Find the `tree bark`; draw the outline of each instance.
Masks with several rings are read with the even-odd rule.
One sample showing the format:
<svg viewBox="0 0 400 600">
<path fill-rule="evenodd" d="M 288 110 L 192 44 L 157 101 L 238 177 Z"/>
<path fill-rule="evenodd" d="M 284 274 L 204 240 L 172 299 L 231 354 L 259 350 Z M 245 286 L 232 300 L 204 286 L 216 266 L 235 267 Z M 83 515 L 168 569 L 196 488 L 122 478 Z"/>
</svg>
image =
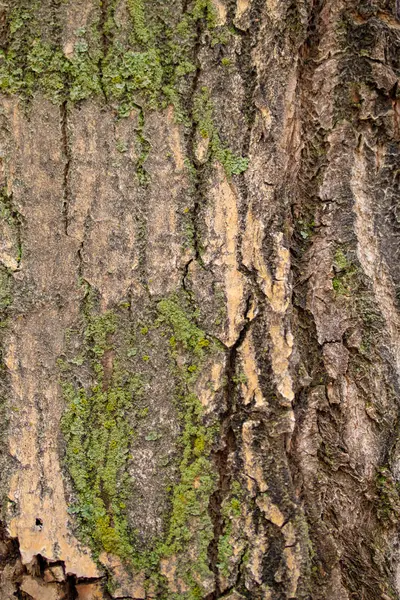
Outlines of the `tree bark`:
<svg viewBox="0 0 400 600">
<path fill-rule="evenodd" d="M 400 598 L 400 472 L 399 415 L 400 337 L 399 195 L 400 167 L 400 4 L 392 0 L 7 0 L 0 5 L 0 172 L 1 448 L 0 599 L 5 600 L 117 599 L 228 600 L 257 599 L 368 600 Z"/>
</svg>

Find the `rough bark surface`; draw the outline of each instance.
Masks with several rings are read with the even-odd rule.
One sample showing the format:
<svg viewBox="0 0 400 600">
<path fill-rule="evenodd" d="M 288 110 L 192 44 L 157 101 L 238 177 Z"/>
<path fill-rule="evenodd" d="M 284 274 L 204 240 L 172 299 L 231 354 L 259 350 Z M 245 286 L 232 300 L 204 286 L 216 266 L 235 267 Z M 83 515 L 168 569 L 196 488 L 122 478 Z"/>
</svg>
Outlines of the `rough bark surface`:
<svg viewBox="0 0 400 600">
<path fill-rule="evenodd" d="M 107 600 L 113 599 L 230 600 L 257 599 L 368 600 L 400 598 L 400 452 L 399 419 L 400 335 L 400 151 L 400 3 L 392 0 L 6 0 L 0 4 L 0 242 L 1 444 L 0 599 L 5 600 Z"/>
</svg>

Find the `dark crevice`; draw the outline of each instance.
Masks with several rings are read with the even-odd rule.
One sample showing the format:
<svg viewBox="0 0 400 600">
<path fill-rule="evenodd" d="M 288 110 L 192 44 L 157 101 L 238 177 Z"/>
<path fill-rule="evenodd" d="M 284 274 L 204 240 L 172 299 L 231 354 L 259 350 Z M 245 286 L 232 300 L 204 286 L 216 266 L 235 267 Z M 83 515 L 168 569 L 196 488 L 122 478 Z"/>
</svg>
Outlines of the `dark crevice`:
<svg viewBox="0 0 400 600">
<path fill-rule="evenodd" d="M 248 126 L 243 141 L 243 146 L 240 153 L 244 156 L 249 156 L 252 134 L 256 116 L 257 109 L 254 101 L 254 97 L 259 80 L 252 56 L 253 48 L 257 45 L 260 28 L 262 20 L 261 15 L 265 5 L 264 0 L 256 0 L 251 4 L 249 20 L 253 25 L 244 31 L 235 26 L 234 21 L 237 3 L 231 1 L 228 12 L 228 17 L 229 25 L 237 36 L 241 38 L 242 47 L 240 53 L 237 58 L 239 71 L 243 82 L 245 91 L 242 110 L 246 117 Z M 243 228 L 240 229 L 238 243 L 238 269 L 251 284 L 254 295 L 261 300 L 265 299 L 261 289 L 256 272 L 247 268 L 243 263 L 242 248 Z M 250 192 L 245 172 L 235 178 L 237 184 L 245 205 L 247 206 Z"/>
<path fill-rule="evenodd" d="M 182 287 L 188 297 L 189 301 L 193 302 L 193 296 L 187 284 L 187 280 L 190 266 L 194 260 L 204 267 L 204 264 L 201 257 L 201 241 L 198 227 L 201 208 L 203 201 L 203 196 L 202 189 L 205 166 L 199 165 L 195 153 L 197 125 L 195 121 L 195 101 L 202 69 L 201 61 L 199 56 L 202 45 L 202 37 L 206 28 L 206 24 L 203 19 L 198 19 L 196 25 L 195 38 L 193 48 L 193 61 L 196 67 L 192 77 L 185 104 L 188 117 L 188 121 L 192 124 L 187 129 L 185 137 L 186 155 L 191 168 L 193 205 L 190 211 L 191 226 L 193 238 L 192 242 L 193 246 L 194 254 L 184 266 L 182 277 Z M 182 6 L 183 16 L 189 12 L 190 0 L 184 0 Z"/>
<path fill-rule="evenodd" d="M 62 149 L 65 160 L 63 178 L 63 198 L 62 211 L 64 226 L 64 231 L 67 236 L 68 234 L 68 225 L 70 197 L 70 176 L 71 154 L 68 131 L 68 110 L 67 101 L 64 101 L 60 108 L 61 116 Z"/>
<path fill-rule="evenodd" d="M 61 45 L 62 39 L 62 25 L 60 17 L 60 8 L 64 0 L 52 0 L 50 6 L 50 10 L 51 36 L 55 44 Z"/>
<path fill-rule="evenodd" d="M 190 0 L 183 0 L 182 5 L 182 13 L 184 14 L 188 12 L 189 8 L 189 6 Z"/>
<path fill-rule="evenodd" d="M 80 280 L 82 280 L 83 276 L 83 249 L 84 243 L 82 242 L 77 252 L 78 256 L 79 263 L 78 270 L 78 275 Z"/>
<path fill-rule="evenodd" d="M 101 51 L 102 51 L 97 64 L 99 71 L 99 79 L 100 87 L 106 103 L 108 99 L 106 89 L 104 85 L 103 70 L 103 63 L 106 58 L 111 45 L 113 36 L 111 32 L 106 32 L 106 24 L 111 15 L 114 11 L 114 4 L 113 0 L 102 0 L 100 3 L 100 17 L 98 27 L 101 40 Z"/>
<path fill-rule="evenodd" d="M 231 476 L 228 462 L 229 456 L 236 451 L 236 438 L 233 429 L 225 423 L 221 426 L 227 430 L 221 436 L 221 440 L 222 448 L 213 454 L 213 460 L 216 466 L 219 476 L 218 489 L 211 495 L 209 503 L 209 512 L 211 516 L 213 524 L 213 538 L 208 549 L 208 555 L 210 563 L 210 570 L 214 573 L 215 579 L 215 591 L 206 596 L 206 600 L 216 600 L 220 594 L 218 556 L 218 549 L 219 541 L 224 531 L 224 523 L 222 513 L 222 504 L 230 489 Z"/>
<path fill-rule="evenodd" d="M 24 577 L 32 578 L 39 586 L 43 586 L 43 592 L 45 595 L 46 584 L 53 586 L 57 584 L 60 595 L 64 600 L 76 600 L 78 597 L 77 585 L 81 583 L 95 583 L 103 581 L 106 582 L 103 577 L 89 579 L 83 578 L 76 578 L 76 576 L 66 573 L 64 562 L 60 560 L 50 561 L 40 554 L 36 555 L 29 564 L 22 564 L 19 543 L 18 539 L 9 536 L 5 523 L 0 522 L 0 544 L 1 548 L 0 559 L 0 572 L 7 568 L 8 577 L 14 588 L 14 597 L 21 600 L 31 597 L 22 589 Z M 110 600 L 111 596 L 104 590 L 104 598 Z M 57 568 L 57 573 L 51 570 Z M 36 523 L 41 521 L 40 519 L 36 519 Z M 50 586 L 49 591 L 55 589 Z"/>
<path fill-rule="evenodd" d="M 99 26 L 101 37 L 101 42 L 103 51 L 103 55 L 106 56 L 108 50 L 111 42 L 110 38 L 107 34 L 105 28 L 106 23 L 108 19 L 111 6 L 110 0 L 101 0 L 100 5 L 100 15 Z"/>
<path fill-rule="evenodd" d="M 256 69 L 252 56 L 252 51 L 258 42 L 258 36 L 262 20 L 261 15 L 265 5 L 264 0 L 256 0 L 251 3 L 249 18 L 252 26 L 245 30 L 240 29 L 234 25 L 234 18 L 236 11 L 236 1 L 229 6 L 228 15 L 229 26 L 235 34 L 241 38 L 241 50 L 237 57 L 238 68 L 243 82 L 245 92 L 242 109 L 247 121 L 247 127 L 241 152 L 242 156 L 248 156 L 250 145 L 253 126 L 257 109 L 254 102 L 254 95 L 258 81 Z M 240 183 L 240 187 L 243 187 L 245 177 L 242 173 L 237 179 Z M 246 190 L 242 189 L 242 192 Z"/>
<path fill-rule="evenodd" d="M 219 448 L 213 452 L 212 457 L 218 473 L 219 479 L 217 490 L 210 496 L 209 511 L 213 526 L 213 538 L 208 549 L 210 568 L 215 577 L 215 590 L 206 596 L 204 600 L 218 600 L 221 594 L 220 585 L 220 576 L 218 562 L 218 551 L 219 541 L 224 532 L 224 521 L 222 513 L 222 505 L 230 490 L 232 476 L 228 459 L 236 452 L 237 446 L 236 438 L 232 424 L 236 411 L 235 403 L 236 387 L 234 379 L 237 368 L 238 351 L 243 343 L 254 320 L 247 318 L 234 344 L 228 351 L 225 375 L 226 379 L 225 396 L 226 409 L 221 418 L 221 430 Z M 246 315 L 250 308 L 252 299 L 250 295 L 247 300 Z"/>
<path fill-rule="evenodd" d="M 81 242 L 77 251 L 78 261 L 78 272 L 79 284 L 85 282 L 89 285 L 85 279 L 83 275 L 84 271 L 84 259 L 83 255 L 87 232 L 89 227 L 89 223 L 91 219 L 90 213 L 91 209 L 89 211 L 85 218 L 83 236 Z"/>
<path fill-rule="evenodd" d="M 222 510 L 224 501 L 230 493 L 232 475 L 229 460 L 235 454 L 237 447 L 237 441 L 233 426 L 233 421 L 237 415 L 237 410 L 235 405 L 236 385 L 234 379 L 237 368 L 238 352 L 246 336 L 253 321 L 246 317 L 245 322 L 233 346 L 227 349 L 227 361 L 225 375 L 226 380 L 225 397 L 226 410 L 221 417 L 221 429 L 219 446 L 212 456 L 219 478 L 217 490 L 211 495 L 209 503 L 209 511 L 213 526 L 213 539 L 209 545 L 208 552 L 210 570 L 214 573 L 215 585 L 214 591 L 206 596 L 204 600 L 218 600 L 230 591 L 222 591 L 220 587 L 220 573 L 218 551 L 220 539 L 224 535 L 225 525 Z M 241 153 L 244 157 L 248 155 L 250 147 L 252 127 L 255 119 L 254 93 L 257 83 L 255 68 L 252 61 L 251 52 L 257 41 L 260 19 L 256 18 L 251 21 L 256 24 L 256 30 L 242 31 L 236 28 L 233 23 L 235 7 L 231 3 L 228 13 L 228 19 L 229 25 L 242 40 L 242 50 L 238 58 L 238 64 L 245 88 L 245 95 L 243 107 L 248 123 Z M 196 186 L 195 202 L 193 210 L 193 222 L 195 234 L 195 244 L 196 260 L 202 263 L 200 253 L 200 242 L 197 231 L 198 218 L 201 207 L 202 195 L 202 176 L 206 167 L 197 166 L 194 154 L 196 127 L 193 123 L 188 152 L 192 162 L 196 167 Z M 248 314 L 254 294 L 260 297 L 261 293 L 257 280 L 256 274 L 248 270 L 243 264 L 240 249 L 242 239 L 238 239 L 238 254 L 239 270 L 251 279 L 253 294 L 248 296 L 245 314 Z M 242 196 L 246 202 L 249 193 L 246 181 L 246 177 L 243 173 L 235 177 L 236 184 Z M 260 1 L 255 3 L 252 9 L 252 16 L 259 15 L 264 4 Z M 199 72 L 194 82 L 193 97 L 196 89 Z M 236 587 L 232 586 L 231 591 Z"/>
<path fill-rule="evenodd" d="M 136 139 L 139 151 L 135 169 L 139 181 L 139 185 L 143 187 L 147 187 L 150 181 L 150 177 L 144 166 L 146 160 L 150 154 L 151 146 L 150 142 L 144 137 L 145 117 L 144 108 L 136 103 L 135 108 L 138 112 L 138 127 L 136 130 Z"/>
<path fill-rule="evenodd" d="M 198 165 L 195 153 L 195 143 L 197 126 L 194 117 L 194 111 L 195 99 L 201 72 L 201 65 L 199 55 L 202 43 L 201 39 L 205 26 L 202 20 L 198 20 L 196 26 L 196 39 L 194 45 L 194 57 L 196 68 L 192 80 L 187 102 L 188 110 L 188 116 L 191 126 L 186 137 L 186 152 L 190 163 L 194 168 L 193 174 L 194 180 L 193 184 L 194 188 L 193 193 L 194 200 L 191 214 L 193 233 L 193 243 L 195 255 L 195 260 L 202 264 L 201 254 L 200 250 L 201 246 L 198 231 L 198 222 L 201 204 L 202 204 L 202 178 L 203 168 Z M 187 11 L 188 7 L 186 2 L 183 10 Z"/>
<path fill-rule="evenodd" d="M 189 296 L 191 292 L 187 285 L 187 279 L 189 272 L 190 265 L 191 265 L 194 259 L 191 259 L 185 264 L 182 279 L 182 287 L 185 292 L 186 292 Z"/>
</svg>

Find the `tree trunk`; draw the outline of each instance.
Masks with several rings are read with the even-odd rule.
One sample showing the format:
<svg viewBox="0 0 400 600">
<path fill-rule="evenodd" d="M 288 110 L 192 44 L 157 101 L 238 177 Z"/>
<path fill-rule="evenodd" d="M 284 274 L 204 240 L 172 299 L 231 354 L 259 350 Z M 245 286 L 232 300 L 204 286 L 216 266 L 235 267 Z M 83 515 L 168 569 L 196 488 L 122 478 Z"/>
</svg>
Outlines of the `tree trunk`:
<svg viewBox="0 0 400 600">
<path fill-rule="evenodd" d="M 180 600 L 257 599 L 368 600 L 400 598 L 400 480 L 399 405 L 400 347 L 399 183 L 400 179 L 400 3 L 394 0 L 4 0 L 0 7 L 0 159 L 1 459 L 0 600 L 96 600 L 116 598 Z"/>
</svg>

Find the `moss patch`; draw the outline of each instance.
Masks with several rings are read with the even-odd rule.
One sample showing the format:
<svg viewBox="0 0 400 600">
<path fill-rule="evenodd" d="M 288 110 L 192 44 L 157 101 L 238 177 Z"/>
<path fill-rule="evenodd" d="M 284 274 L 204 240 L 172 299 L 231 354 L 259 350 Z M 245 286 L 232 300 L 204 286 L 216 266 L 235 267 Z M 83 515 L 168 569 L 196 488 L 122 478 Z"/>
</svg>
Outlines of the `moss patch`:
<svg viewBox="0 0 400 600">
<path fill-rule="evenodd" d="M 223 534 L 220 536 L 218 544 L 218 568 L 221 575 L 226 578 L 230 576 L 230 559 L 233 557 L 235 537 L 233 537 L 233 522 L 236 522 L 241 515 L 241 508 L 243 500 L 243 490 L 239 482 L 233 480 L 231 487 L 230 493 L 224 501 L 221 510 L 221 515 L 223 519 Z"/>
<path fill-rule="evenodd" d="M 64 382 L 63 389 L 67 408 L 62 420 L 62 429 L 66 442 L 66 463 L 74 485 L 76 497 L 70 508 L 70 512 L 76 515 L 82 533 L 97 555 L 103 550 L 127 559 L 132 555 L 133 551 L 125 509 L 129 487 L 126 469 L 129 458 L 129 447 L 134 432 L 129 424 L 135 404 L 135 400 L 141 393 L 141 377 L 125 372 L 119 368 L 117 359 L 113 361 L 112 373 L 106 373 L 110 361 L 107 353 L 112 352 L 112 340 L 118 321 L 114 313 L 108 312 L 101 315 L 86 314 L 86 327 L 84 332 L 85 352 L 95 375 L 95 382 L 87 389 L 76 384 Z"/>
<path fill-rule="evenodd" d="M 61 103 L 67 99 L 77 101 L 101 93 L 99 61 L 101 57 L 99 35 L 91 37 L 90 44 L 85 30 L 79 32 L 72 57 L 66 58 L 52 35 L 51 26 L 46 29 L 46 24 L 41 21 L 40 4 L 36 2 L 21 2 L 20 6 L 8 14 L 9 43 L 6 50 L 0 51 L 0 89 L 5 93 L 17 94 L 24 98 L 30 98 L 38 89 L 55 103 Z"/>
<path fill-rule="evenodd" d="M 210 158 L 220 162 L 224 168 L 228 176 L 237 175 L 243 173 L 248 168 L 249 160 L 248 158 L 233 154 L 231 150 L 225 146 L 222 142 L 214 124 L 213 115 L 213 105 L 207 88 L 203 87 L 201 91 L 196 97 L 194 103 L 193 117 L 201 136 L 210 140 L 209 146 Z"/>
<path fill-rule="evenodd" d="M 177 575 L 184 581 L 188 591 L 183 594 L 169 597 L 191 600 L 202 597 L 205 581 L 213 577 L 209 567 L 208 548 L 214 534 L 209 509 L 210 496 L 216 489 L 218 477 L 210 455 L 220 426 L 214 418 L 205 419 L 202 406 L 195 392 L 195 385 L 211 354 L 219 352 L 219 346 L 196 325 L 197 314 L 191 308 L 185 296 L 166 298 L 157 303 L 155 321 L 135 324 L 136 336 L 133 347 L 129 342 L 123 348 L 117 340 L 120 328 L 125 326 L 122 304 L 116 312 L 98 313 L 93 293 L 89 289 L 84 308 L 84 328 L 78 353 L 68 362 L 60 361 L 66 409 L 62 421 L 62 429 L 66 442 L 65 462 L 71 476 L 75 497 L 69 510 L 76 518 L 83 540 L 90 545 L 96 557 L 104 550 L 122 558 L 125 563 L 143 570 L 163 588 L 159 562 L 164 558 L 177 558 Z M 179 444 L 181 451 L 176 481 L 170 488 L 170 510 L 166 518 L 165 534 L 162 539 L 156 539 L 145 548 L 139 544 L 134 531 L 130 530 L 126 508 L 133 484 L 128 475 L 131 447 L 136 427 L 141 427 L 140 420 L 147 417 L 148 410 L 140 401 L 145 378 L 140 372 L 132 372 L 129 361 L 146 364 L 149 357 L 140 346 L 157 335 L 169 340 L 170 365 L 176 386 L 175 399 L 181 426 Z M 91 380 L 84 385 L 78 383 L 80 369 L 90 366 Z M 161 437 L 158 430 L 146 432 L 145 441 L 155 442 Z M 66 336 L 76 349 L 76 332 L 72 331 Z M 188 561 L 189 550 L 194 559 Z M 71 363 L 76 371 L 72 376 Z"/>
<path fill-rule="evenodd" d="M 143 0 L 128 0 L 127 4 L 131 21 L 126 32 L 114 20 L 114 2 L 109 5 L 103 22 L 95 21 L 89 26 L 74 32 L 75 42 L 72 55 L 65 55 L 53 30 L 57 30 L 57 23 L 47 26 L 40 12 L 40 3 L 22 2 L 18 8 L 8 14 L 9 43 L 6 50 L 0 50 L 0 89 L 3 93 L 16 94 L 25 99 L 30 99 L 38 90 L 57 105 L 67 101 L 76 102 L 95 96 L 101 97 L 114 107 L 120 117 L 125 117 L 139 107 L 150 109 L 160 109 L 172 103 L 175 107 L 175 116 L 189 126 L 193 125 L 187 109 L 188 99 L 192 93 L 191 82 L 196 70 L 196 44 L 200 27 L 210 31 L 210 44 L 226 43 L 225 28 L 217 26 L 214 7 L 211 0 L 194 0 L 180 17 L 169 5 L 160 7 L 157 3 L 149 2 L 145 7 Z M 223 165 L 228 175 L 240 174 L 247 169 L 249 159 L 234 154 L 222 142 L 212 119 L 212 103 L 207 91 L 203 90 L 196 100 L 194 118 L 203 136 L 210 138 L 211 157 Z M 137 171 L 142 183 L 146 183 L 146 175 L 141 167 L 149 150 L 145 139 L 140 139 L 142 148 Z"/>
<path fill-rule="evenodd" d="M 179 80 L 195 69 L 193 62 L 193 48 L 198 22 L 203 19 L 209 28 L 215 27 L 212 4 L 209 0 L 196 0 L 177 23 L 171 7 L 165 7 L 160 11 L 158 5 L 150 3 L 145 9 L 143 0 L 128 0 L 128 7 L 131 20 L 130 35 L 123 36 L 114 19 L 114 3 L 110 4 L 103 23 L 94 21 L 88 28 L 82 28 L 75 32 L 76 39 L 72 56 L 65 56 L 53 30 L 57 30 L 57 23 L 44 23 L 39 2 L 22 1 L 18 7 L 8 13 L 9 42 L 6 50 L 0 51 L 0 88 L 3 92 L 17 94 L 29 98 L 38 89 L 55 102 L 76 101 L 95 95 L 105 94 L 110 101 L 118 103 L 120 114 L 128 114 L 133 99 L 135 104 L 141 98 L 151 107 L 155 108 L 167 100 L 177 96 L 173 89 L 179 86 Z M 107 40 L 107 44 L 102 43 L 102 38 Z"/>
<path fill-rule="evenodd" d="M 182 459 L 179 469 L 180 473 L 179 483 L 172 489 L 172 507 L 167 536 L 160 548 L 162 556 L 180 555 L 179 574 L 189 588 L 189 593 L 172 596 L 176 598 L 196 599 L 203 597 L 202 583 L 212 576 L 209 566 L 208 547 L 213 538 L 213 525 L 209 510 L 210 497 L 217 487 L 218 476 L 211 459 L 211 451 L 219 430 L 219 423 L 205 421 L 201 404 L 193 390 L 196 381 L 208 354 L 212 352 L 218 352 L 218 348 L 195 323 L 196 314 L 176 298 L 168 298 L 158 303 L 159 318 L 158 325 L 166 325 L 171 331 L 170 344 L 177 384 L 177 401 L 183 428 L 181 437 Z M 195 558 L 194 562 L 186 560 L 189 549 Z M 186 359 L 182 363 L 182 355 Z"/>
<path fill-rule="evenodd" d="M 378 518 L 384 521 L 393 523 L 393 525 L 397 523 L 400 515 L 400 483 L 395 482 L 392 475 L 387 467 L 383 467 L 378 470 L 376 478 L 377 496 L 377 512 Z"/>
<path fill-rule="evenodd" d="M 345 252 L 342 248 L 338 248 L 335 253 L 333 266 L 334 268 L 334 276 L 332 280 L 332 284 L 333 288 L 338 295 L 350 295 L 354 293 L 355 289 L 358 269 L 348 258 Z"/>
</svg>

